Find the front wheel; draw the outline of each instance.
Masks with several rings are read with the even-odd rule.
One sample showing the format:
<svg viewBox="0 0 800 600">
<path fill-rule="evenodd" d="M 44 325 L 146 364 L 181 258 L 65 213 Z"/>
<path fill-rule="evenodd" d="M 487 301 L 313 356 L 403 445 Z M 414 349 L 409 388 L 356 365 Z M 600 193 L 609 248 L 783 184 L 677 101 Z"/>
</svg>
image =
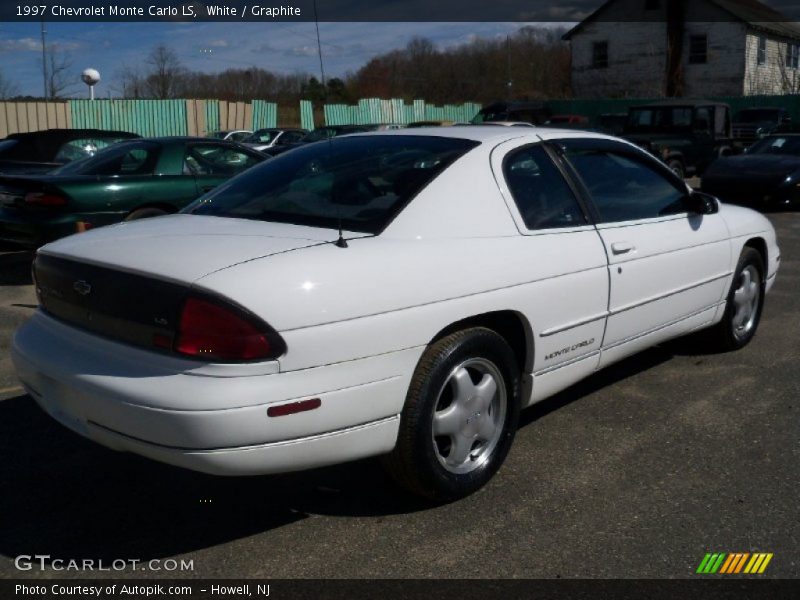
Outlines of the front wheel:
<svg viewBox="0 0 800 600">
<path fill-rule="evenodd" d="M 723 351 L 736 350 L 748 344 L 754 336 L 758 326 L 763 306 L 765 287 L 764 262 L 760 253 L 753 248 L 745 247 L 741 254 L 727 299 L 725 311 L 722 320 L 709 331 L 716 348 Z"/>
<path fill-rule="evenodd" d="M 454 333 L 434 343 L 423 355 L 413 377 L 402 414 L 397 445 L 384 461 L 388 471 L 399 484 L 414 493 L 436 500 L 452 500 L 469 495 L 486 484 L 501 466 L 513 441 L 519 414 L 519 371 L 515 355 L 504 339 L 491 329 L 473 328 Z"/>
</svg>

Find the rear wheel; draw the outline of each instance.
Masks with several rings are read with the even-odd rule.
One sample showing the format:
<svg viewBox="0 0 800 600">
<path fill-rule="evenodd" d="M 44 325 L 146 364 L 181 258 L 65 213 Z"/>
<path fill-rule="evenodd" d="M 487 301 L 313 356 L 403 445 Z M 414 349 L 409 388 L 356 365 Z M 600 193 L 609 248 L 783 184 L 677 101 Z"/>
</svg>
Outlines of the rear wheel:
<svg viewBox="0 0 800 600">
<path fill-rule="evenodd" d="M 503 338 L 490 329 L 474 328 L 454 333 L 436 342 L 425 352 L 414 374 L 401 418 L 397 446 L 384 462 L 389 472 L 399 484 L 414 493 L 436 500 L 451 500 L 467 496 L 487 483 L 502 464 L 513 441 L 519 414 L 519 369 L 513 352 Z"/>
<path fill-rule="evenodd" d="M 165 210 L 155 207 L 143 207 L 145 208 L 140 208 L 133 211 L 125 217 L 125 221 L 129 221 L 160 216 L 168 214 Z"/>
<path fill-rule="evenodd" d="M 710 330 L 711 337 L 716 348 L 723 351 L 734 350 L 741 348 L 748 344 L 754 336 L 759 323 L 763 306 L 765 285 L 764 270 L 764 262 L 760 253 L 753 248 L 745 247 L 739 259 L 727 300 L 725 312 L 721 321 Z"/>
</svg>

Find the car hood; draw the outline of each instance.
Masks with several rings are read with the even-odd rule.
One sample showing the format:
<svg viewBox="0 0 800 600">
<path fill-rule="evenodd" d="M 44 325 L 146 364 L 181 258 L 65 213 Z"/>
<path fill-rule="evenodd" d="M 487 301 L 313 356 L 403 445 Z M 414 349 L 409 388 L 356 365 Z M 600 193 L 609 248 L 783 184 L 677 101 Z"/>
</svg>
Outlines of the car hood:
<svg viewBox="0 0 800 600">
<path fill-rule="evenodd" d="M 779 182 L 789 175 L 800 169 L 800 157 L 795 156 L 768 154 L 746 154 L 718 159 L 709 167 L 704 175 L 704 180 L 714 180 L 724 178 L 729 181 L 734 180 L 739 181 L 743 180 L 765 182 Z"/>
<path fill-rule="evenodd" d="M 70 236 L 46 245 L 39 249 L 40 254 L 58 257 L 150 276 L 169 281 L 191 283 L 207 275 L 243 262 L 336 241 L 338 234 L 337 230 L 219 217 L 180 214 L 121 223 Z M 346 238 L 366 237 L 370 234 L 344 232 Z"/>
</svg>

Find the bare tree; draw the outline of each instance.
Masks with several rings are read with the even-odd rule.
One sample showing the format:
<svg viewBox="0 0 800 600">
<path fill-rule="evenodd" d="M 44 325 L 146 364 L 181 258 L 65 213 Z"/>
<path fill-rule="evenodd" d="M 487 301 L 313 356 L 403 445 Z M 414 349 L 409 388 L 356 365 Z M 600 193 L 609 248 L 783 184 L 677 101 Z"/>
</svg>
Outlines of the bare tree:
<svg viewBox="0 0 800 600">
<path fill-rule="evenodd" d="M 160 44 L 152 49 L 146 61 L 149 68 L 145 79 L 148 95 L 160 99 L 167 99 L 176 97 L 180 84 L 180 78 L 184 73 L 184 69 L 175 51 L 164 44 Z"/>
<path fill-rule="evenodd" d="M 19 93 L 19 89 L 17 85 L 11 81 L 0 71 L 0 99 L 5 100 L 18 95 Z"/>
<path fill-rule="evenodd" d="M 45 55 L 45 59 L 47 66 L 47 98 L 53 100 L 62 98 L 66 95 L 73 89 L 77 82 L 77 77 L 73 77 L 72 69 L 73 67 L 73 62 L 69 53 L 63 52 L 57 44 L 49 44 L 46 48 Z"/>
<path fill-rule="evenodd" d="M 127 64 L 122 64 L 115 74 L 115 78 L 117 83 L 111 88 L 125 99 L 138 99 L 147 96 L 147 85 L 146 78 L 139 69 Z"/>
</svg>

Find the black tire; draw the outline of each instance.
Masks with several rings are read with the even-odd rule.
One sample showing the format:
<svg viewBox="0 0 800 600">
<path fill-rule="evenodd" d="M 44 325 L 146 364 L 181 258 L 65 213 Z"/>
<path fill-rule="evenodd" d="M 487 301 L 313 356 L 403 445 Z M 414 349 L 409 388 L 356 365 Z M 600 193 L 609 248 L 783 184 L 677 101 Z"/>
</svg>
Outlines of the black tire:
<svg viewBox="0 0 800 600">
<path fill-rule="evenodd" d="M 727 298 L 725 310 L 722 320 L 708 331 L 708 337 L 715 350 L 724 352 L 740 349 L 749 343 L 755 335 L 760 319 L 763 307 L 765 291 L 765 270 L 763 256 L 756 250 L 746 246 L 741 253 Z M 749 273 L 752 280 L 752 273 L 757 273 L 758 280 L 755 284 L 757 292 L 757 296 L 752 313 L 745 323 L 747 327 L 740 327 L 737 318 L 736 292 L 744 287 L 745 273 Z"/>
<path fill-rule="evenodd" d="M 413 493 L 438 501 L 450 501 L 467 496 L 485 485 L 497 471 L 505 459 L 515 436 L 520 408 L 519 394 L 520 378 L 516 357 L 506 341 L 494 331 L 484 328 L 471 328 L 448 335 L 431 345 L 423 355 L 413 376 L 401 417 L 397 444 L 394 450 L 384 458 L 384 465 L 398 484 Z M 473 396 L 465 403 L 457 399 L 464 396 L 457 393 L 462 368 L 467 371 L 475 390 L 486 389 L 486 375 L 495 381 L 495 375 L 499 375 L 490 405 L 486 409 L 473 412 L 480 394 Z M 454 415 L 449 421 L 451 425 L 457 423 L 459 431 L 450 438 L 446 435 L 434 436 L 434 417 L 449 411 Z M 461 466 L 445 464 L 456 450 L 456 436 L 462 441 L 467 440 L 469 452 Z M 484 423 L 492 432 L 492 442 L 469 437 L 474 429 L 476 436 Z M 501 408 L 503 391 L 505 395 L 505 408 Z M 461 407 L 465 408 L 456 415 L 454 411 Z M 447 394 L 453 394 L 448 406 Z M 453 472 L 461 468 L 465 472 Z"/>
<path fill-rule="evenodd" d="M 685 169 L 683 164 L 681 160 L 677 159 L 668 159 L 667 165 L 674 173 L 682 179 L 686 178 L 685 177 Z"/>
<path fill-rule="evenodd" d="M 155 207 L 145 207 L 134 210 L 125 217 L 125 221 L 129 221 L 160 216 L 168 214 L 168 212 L 162 209 Z"/>
</svg>

